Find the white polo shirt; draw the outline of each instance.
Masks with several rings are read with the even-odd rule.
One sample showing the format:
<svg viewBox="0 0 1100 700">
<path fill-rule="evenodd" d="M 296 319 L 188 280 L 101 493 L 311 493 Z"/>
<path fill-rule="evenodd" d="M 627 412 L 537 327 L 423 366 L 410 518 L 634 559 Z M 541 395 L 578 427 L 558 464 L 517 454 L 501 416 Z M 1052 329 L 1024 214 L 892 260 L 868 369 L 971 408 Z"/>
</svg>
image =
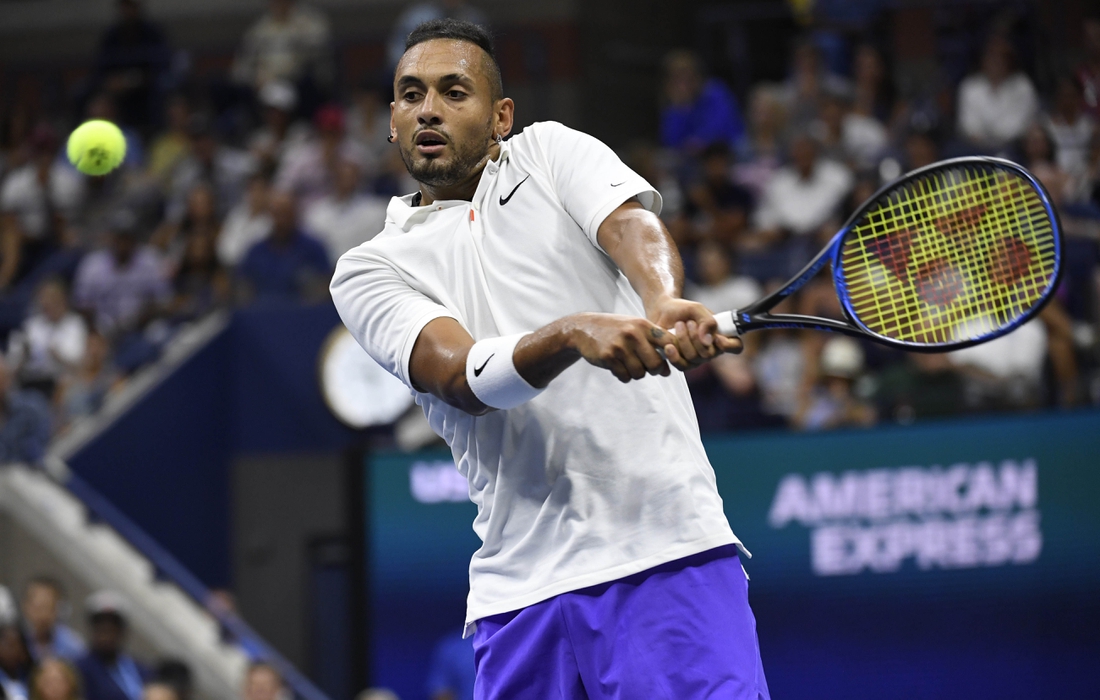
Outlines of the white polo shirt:
<svg viewBox="0 0 1100 700">
<path fill-rule="evenodd" d="M 449 443 L 458 469 L 468 479 L 470 499 L 479 507 L 473 528 L 484 543 L 471 560 L 467 633 L 479 618 L 519 609 L 562 593 L 618 579 L 685 556 L 737 541 L 725 518 L 712 469 L 704 451 L 685 377 L 680 373 L 622 384 L 608 371 L 580 361 L 558 376 L 538 398 L 516 408 L 474 417 L 429 394 L 414 391 L 434 430 Z M 411 195 L 391 200 L 384 232 L 340 257 L 331 286 L 334 302 L 347 327 L 372 357 L 411 387 L 408 362 L 419 332 L 433 318 L 454 317 L 476 340 L 531 331 L 578 311 L 645 316 L 641 299 L 596 241 L 597 230 L 606 216 L 633 195 L 654 212 L 660 209 L 660 195 L 600 141 L 554 122 L 536 123 L 503 144 L 500 158 L 486 166 L 472 201 L 441 201 L 413 208 Z"/>
</svg>

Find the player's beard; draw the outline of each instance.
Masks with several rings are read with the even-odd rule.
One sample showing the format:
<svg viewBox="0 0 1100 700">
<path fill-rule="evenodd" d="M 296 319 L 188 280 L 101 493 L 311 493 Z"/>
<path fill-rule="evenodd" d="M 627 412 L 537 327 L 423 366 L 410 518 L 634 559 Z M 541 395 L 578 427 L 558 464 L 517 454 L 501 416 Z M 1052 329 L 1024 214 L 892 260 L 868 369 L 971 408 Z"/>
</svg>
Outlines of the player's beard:
<svg viewBox="0 0 1100 700">
<path fill-rule="evenodd" d="M 488 157 L 488 149 L 491 142 L 492 125 L 491 120 L 486 126 L 485 137 L 481 139 L 475 138 L 465 142 L 458 142 L 451 139 L 450 134 L 433 126 L 431 130 L 443 134 L 454 153 L 448 162 L 442 163 L 438 159 L 426 158 L 417 158 L 415 142 L 408 150 L 403 144 L 399 150 L 406 169 L 416 181 L 430 187 L 451 187 L 469 180 L 476 170 L 483 166 Z"/>
</svg>

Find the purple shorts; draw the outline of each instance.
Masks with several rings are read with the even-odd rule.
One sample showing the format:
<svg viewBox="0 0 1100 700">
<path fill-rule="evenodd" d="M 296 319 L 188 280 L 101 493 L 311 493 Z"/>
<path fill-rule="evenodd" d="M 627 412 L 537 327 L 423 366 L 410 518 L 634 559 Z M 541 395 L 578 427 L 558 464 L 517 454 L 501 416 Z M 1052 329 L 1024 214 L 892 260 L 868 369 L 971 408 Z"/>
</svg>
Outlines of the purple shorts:
<svg viewBox="0 0 1100 700">
<path fill-rule="evenodd" d="M 475 700 L 690 700 L 705 698 L 716 700 L 770 700 L 761 662 L 754 619 L 747 600 L 747 580 L 732 544 L 694 555 L 612 582 L 563 594 L 520 610 L 478 620 L 474 641 L 476 673 Z"/>
</svg>

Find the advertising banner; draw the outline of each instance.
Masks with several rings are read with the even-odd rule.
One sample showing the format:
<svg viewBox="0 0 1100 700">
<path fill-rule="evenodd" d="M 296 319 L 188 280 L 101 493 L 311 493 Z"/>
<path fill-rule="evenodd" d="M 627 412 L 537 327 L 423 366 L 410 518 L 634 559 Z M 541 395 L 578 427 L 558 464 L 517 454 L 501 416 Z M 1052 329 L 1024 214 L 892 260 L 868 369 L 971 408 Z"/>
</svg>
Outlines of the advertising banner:
<svg viewBox="0 0 1100 700">
<path fill-rule="evenodd" d="M 731 526 L 754 556 L 745 560 L 764 662 L 773 697 L 803 699 L 1100 698 L 1100 413 L 1021 416 L 818 434 L 767 433 L 709 438 L 706 443 Z M 435 645 L 462 627 L 468 559 L 479 543 L 470 526 L 477 509 L 466 500 L 466 485 L 445 452 L 411 455 L 374 455 L 368 480 L 368 560 L 373 618 L 373 668 L 377 684 L 390 684 L 404 699 L 427 697 L 423 683 Z"/>
</svg>

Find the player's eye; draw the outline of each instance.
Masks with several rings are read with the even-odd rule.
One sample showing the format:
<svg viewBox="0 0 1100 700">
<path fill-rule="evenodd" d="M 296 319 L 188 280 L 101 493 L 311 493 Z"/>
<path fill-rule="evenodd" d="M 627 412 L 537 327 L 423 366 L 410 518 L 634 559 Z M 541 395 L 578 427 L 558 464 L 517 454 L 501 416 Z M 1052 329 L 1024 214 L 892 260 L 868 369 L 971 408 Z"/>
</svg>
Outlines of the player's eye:
<svg viewBox="0 0 1100 700">
<path fill-rule="evenodd" d="M 447 96 L 453 99 L 460 99 L 465 97 L 466 93 L 464 91 L 453 89 L 446 92 Z"/>
<path fill-rule="evenodd" d="M 406 101 L 413 101 L 419 98 L 421 94 L 414 90 L 409 90 L 402 94 L 402 98 Z"/>
</svg>

